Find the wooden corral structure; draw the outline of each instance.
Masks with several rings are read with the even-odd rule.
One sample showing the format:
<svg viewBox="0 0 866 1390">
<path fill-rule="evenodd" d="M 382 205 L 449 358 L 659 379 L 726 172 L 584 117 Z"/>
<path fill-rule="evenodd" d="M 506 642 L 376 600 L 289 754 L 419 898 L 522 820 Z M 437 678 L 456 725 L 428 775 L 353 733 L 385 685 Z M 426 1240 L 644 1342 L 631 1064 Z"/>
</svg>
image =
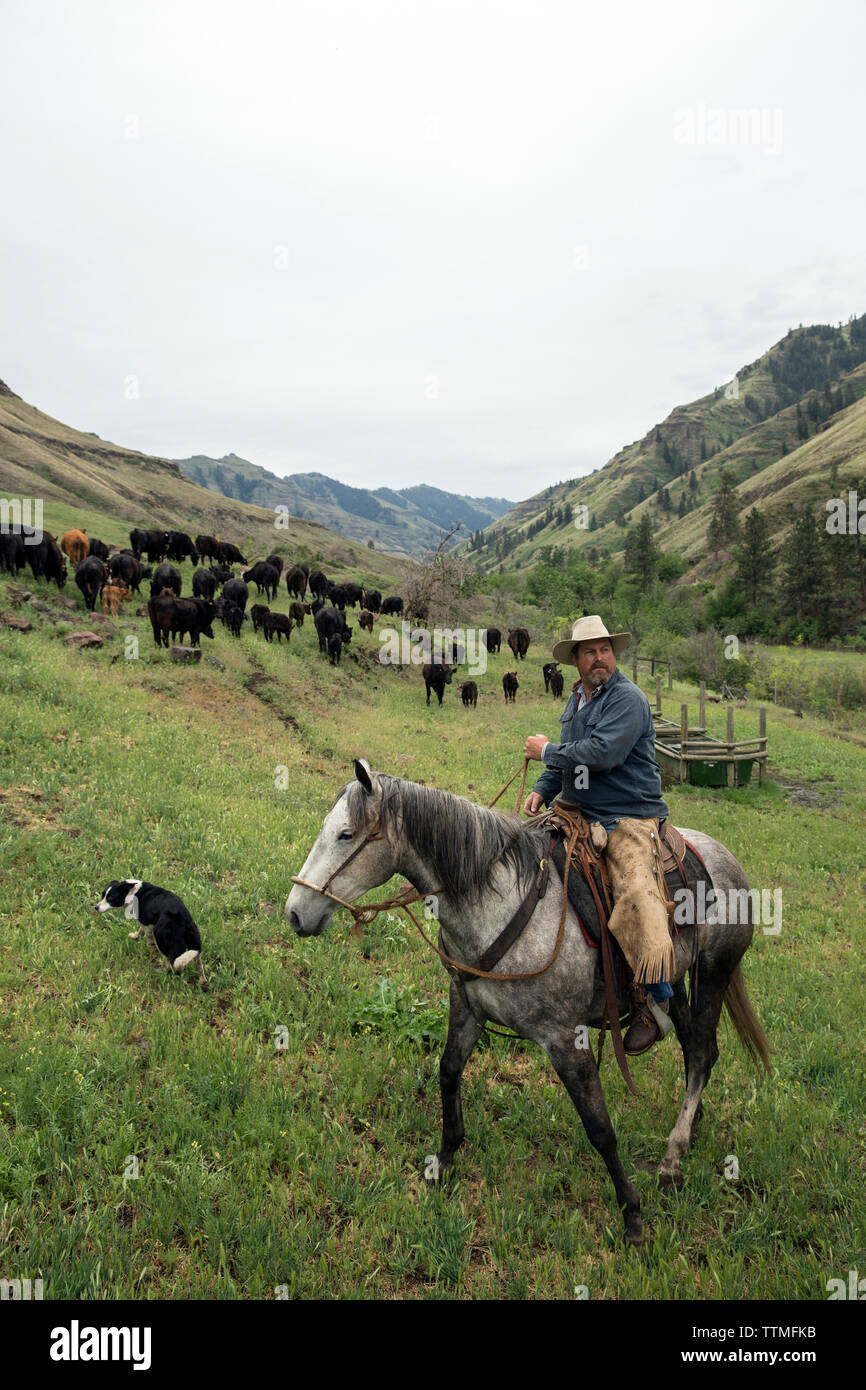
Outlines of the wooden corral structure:
<svg viewBox="0 0 866 1390">
<path fill-rule="evenodd" d="M 664 717 L 661 708 L 661 677 L 656 678 L 656 707 L 653 711 L 656 734 L 655 746 L 656 757 L 663 774 L 676 781 L 705 786 L 730 787 L 746 785 L 750 781 L 753 767 L 757 763 L 759 785 L 764 779 L 767 755 L 766 708 L 759 708 L 759 734 L 756 738 L 734 741 L 734 707 L 728 704 L 726 738 L 721 740 L 708 735 L 705 726 L 706 689 L 703 681 L 700 686 L 698 727 L 688 727 L 688 705 L 682 704 L 679 724 Z"/>
</svg>

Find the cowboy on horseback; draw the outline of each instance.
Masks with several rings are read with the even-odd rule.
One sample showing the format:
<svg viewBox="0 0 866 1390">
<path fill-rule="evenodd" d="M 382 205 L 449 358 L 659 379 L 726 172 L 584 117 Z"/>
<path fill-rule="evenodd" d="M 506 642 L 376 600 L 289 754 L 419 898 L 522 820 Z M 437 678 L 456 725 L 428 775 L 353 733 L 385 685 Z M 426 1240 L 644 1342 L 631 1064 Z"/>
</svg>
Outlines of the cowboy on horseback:
<svg viewBox="0 0 866 1390">
<path fill-rule="evenodd" d="M 629 633 L 610 634 L 597 614 L 576 621 L 571 637 L 554 645 L 553 660 L 575 665 L 579 673 L 561 718 L 561 742 L 554 742 L 539 734 L 526 739 L 524 757 L 541 761 L 546 767 L 524 805 L 524 813 L 534 815 L 553 801 L 579 809 L 593 826 L 593 841 L 600 849 L 606 840 L 606 855 L 614 906 L 608 925 L 634 973 L 634 1008 L 623 1046 L 631 1056 L 646 1052 L 673 1027 L 668 1015 L 674 959 L 665 903 L 658 828 L 668 814 L 654 751 L 654 726 L 648 699 L 617 667 L 617 657 L 632 641 Z"/>
</svg>

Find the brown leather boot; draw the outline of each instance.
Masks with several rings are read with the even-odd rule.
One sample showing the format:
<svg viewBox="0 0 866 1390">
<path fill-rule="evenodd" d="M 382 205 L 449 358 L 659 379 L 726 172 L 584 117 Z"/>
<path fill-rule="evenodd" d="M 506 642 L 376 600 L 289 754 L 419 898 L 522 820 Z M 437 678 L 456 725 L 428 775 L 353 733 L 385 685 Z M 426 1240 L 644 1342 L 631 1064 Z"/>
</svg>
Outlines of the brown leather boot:
<svg viewBox="0 0 866 1390">
<path fill-rule="evenodd" d="M 624 1051 L 630 1056 L 642 1055 L 658 1042 L 671 1029 L 672 1025 L 669 1020 L 666 1027 L 659 1022 L 652 1009 L 659 1010 L 664 1016 L 669 1014 L 669 1000 L 660 1003 L 647 997 L 645 990 L 641 987 L 635 987 L 633 992 L 634 1006 L 629 1027 L 623 1040 Z"/>
</svg>

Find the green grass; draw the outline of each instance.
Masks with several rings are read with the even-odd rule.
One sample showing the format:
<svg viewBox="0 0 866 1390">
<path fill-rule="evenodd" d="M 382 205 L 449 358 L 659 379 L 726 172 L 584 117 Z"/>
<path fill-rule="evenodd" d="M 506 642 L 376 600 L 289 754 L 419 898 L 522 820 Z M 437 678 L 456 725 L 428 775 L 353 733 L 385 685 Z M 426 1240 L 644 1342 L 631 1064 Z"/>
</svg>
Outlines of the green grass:
<svg viewBox="0 0 866 1390">
<path fill-rule="evenodd" d="M 527 733 L 555 731 L 559 705 L 542 694 L 540 649 L 521 665 L 517 706 L 504 706 L 500 680 L 512 656 L 491 657 L 477 710 L 463 710 L 455 684 L 427 709 L 419 673 L 379 667 L 376 641 L 358 632 L 337 670 L 320 661 L 310 621 L 281 648 L 251 634 L 202 644 L 226 666 L 176 667 L 154 649 L 147 622 L 126 615 L 100 651 L 70 652 L 38 613 L 29 635 L 0 628 L 0 846 L 5 871 L 0 930 L 0 1276 L 44 1278 L 46 1298 L 272 1297 L 279 1286 L 300 1297 L 561 1298 L 585 1283 L 591 1298 L 826 1298 L 826 1280 L 866 1266 L 864 1079 L 862 1048 L 864 750 L 822 720 L 769 709 L 770 781 L 730 793 L 678 787 L 667 796 L 675 823 L 705 830 L 731 847 L 757 886 L 784 890 L 783 933 L 756 937 L 744 963 L 749 992 L 774 1048 L 774 1075 L 756 1076 L 725 1021 L 697 1141 L 684 1163 L 683 1191 L 664 1195 L 641 1164 L 658 1163 L 684 1091 L 680 1053 L 671 1040 L 635 1064 L 640 1100 L 629 1096 L 607 1049 L 601 1076 L 627 1168 L 639 1189 L 652 1248 L 643 1260 L 624 1247 L 612 1187 L 548 1061 L 534 1045 L 494 1037 L 475 1050 L 463 1080 L 467 1135 L 454 1178 L 439 1191 L 426 1186 L 422 1171 L 439 1138 L 438 1054 L 446 1029 L 446 975 L 408 924 L 388 913 L 355 937 L 342 913 L 320 940 L 297 940 L 282 914 L 287 891 L 357 754 L 377 768 L 488 801 L 520 762 Z M 179 891 L 201 927 L 210 992 L 156 969 L 121 915 L 92 913 L 106 881 L 133 874 Z M 122 657 L 126 627 L 139 631 L 140 660 Z M 757 712 L 736 711 L 737 734 L 757 732 Z M 708 707 L 710 731 L 724 731 L 724 709 Z M 739 1159 L 739 1181 L 724 1178 L 729 1154 Z M 288 769 L 288 789 L 277 790 L 278 768 Z M 688 695 L 677 686 L 665 712 Z M 0 580 L 0 611 L 12 606 Z"/>
</svg>

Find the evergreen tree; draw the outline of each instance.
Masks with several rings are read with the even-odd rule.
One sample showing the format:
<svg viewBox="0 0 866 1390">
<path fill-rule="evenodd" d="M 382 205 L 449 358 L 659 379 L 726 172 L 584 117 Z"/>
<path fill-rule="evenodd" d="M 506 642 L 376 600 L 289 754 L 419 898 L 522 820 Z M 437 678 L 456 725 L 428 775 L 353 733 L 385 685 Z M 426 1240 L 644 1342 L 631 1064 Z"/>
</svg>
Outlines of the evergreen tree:
<svg viewBox="0 0 866 1390">
<path fill-rule="evenodd" d="M 772 573 L 777 560 L 769 544 L 769 529 L 765 516 L 753 508 L 747 515 L 743 526 L 741 543 L 735 552 L 738 574 L 751 606 L 756 607 L 764 592 L 772 586 Z"/>
<path fill-rule="evenodd" d="M 646 513 L 636 527 L 630 529 L 626 539 L 624 559 L 624 566 L 627 572 L 635 574 L 640 581 L 642 593 L 646 594 L 649 586 L 655 575 L 659 554 L 653 539 L 652 526 L 649 517 Z"/>
<path fill-rule="evenodd" d="M 782 549 L 784 607 L 788 613 L 801 620 L 813 619 L 825 628 L 829 606 L 832 601 L 831 588 L 836 582 L 824 551 L 824 540 L 835 539 L 827 536 L 823 526 L 823 519 L 809 505 L 803 504 L 795 515 L 793 527 Z"/>
<path fill-rule="evenodd" d="M 738 538 L 739 526 L 737 517 L 738 505 L 735 490 L 734 474 L 729 469 L 723 469 L 719 477 L 719 483 L 714 499 L 714 509 L 713 518 L 707 533 L 708 543 L 716 556 L 719 549 L 727 546 Z"/>
</svg>

